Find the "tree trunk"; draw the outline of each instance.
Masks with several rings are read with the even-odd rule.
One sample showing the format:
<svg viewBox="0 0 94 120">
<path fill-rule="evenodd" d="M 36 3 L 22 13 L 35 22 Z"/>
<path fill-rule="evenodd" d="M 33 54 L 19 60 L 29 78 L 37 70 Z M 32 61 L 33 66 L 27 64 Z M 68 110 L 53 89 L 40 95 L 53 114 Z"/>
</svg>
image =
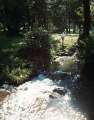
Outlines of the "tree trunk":
<svg viewBox="0 0 94 120">
<path fill-rule="evenodd" d="M 79 46 L 79 50 L 81 50 L 81 43 L 80 41 L 84 42 L 86 46 L 84 47 L 83 47 L 84 45 L 82 44 L 83 50 L 79 52 L 85 51 L 84 61 L 85 59 L 85 61 L 81 70 L 80 76 L 80 80 L 82 87 L 81 89 L 80 87 L 80 100 L 82 100 L 82 104 L 85 108 L 86 111 L 88 115 L 88 120 L 93 120 L 94 118 L 94 103 L 93 105 L 94 101 L 94 94 L 93 96 L 94 90 L 94 70 L 93 72 L 94 68 L 94 53 L 92 54 L 89 52 L 93 49 L 89 46 L 88 45 L 91 41 L 90 35 L 89 31 L 90 33 L 90 24 L 91 20 L 90 11 L 90 0 L 83 0 L 84 17 L 83 31 L 82 36 L 81 34 L 78 41 L 79 43 L 78 42 Z M 88 48 L 89 47 L 91 48 Z"/>
<path fill-rule="evenodd" d="M 83 35 L 87 37 L 89 36 L 90 26 L 91 17 L 90 14 L 90 0 L 83 0 L 83 4 L 84 14 L 84 20 L 83 31 Z"/>
<path fill-rule="evenodd" d="M 81 57 L 83 58 L 84 57 L 85 60 L 85 57 L 87 53 L 86 54 L 87 50 L 89 41 L 90 37 L 89 39 L 90 35 L 90 28 L 91 24 L 90 26 L 91 22 L 90 8 L 90 0 L 83 0 L 83 13 L 84 17 L 83 30 L 80 31 L 80 35 L 78 41 L 78 45 L 79 57 L 83 56 Z"/>
</svg>

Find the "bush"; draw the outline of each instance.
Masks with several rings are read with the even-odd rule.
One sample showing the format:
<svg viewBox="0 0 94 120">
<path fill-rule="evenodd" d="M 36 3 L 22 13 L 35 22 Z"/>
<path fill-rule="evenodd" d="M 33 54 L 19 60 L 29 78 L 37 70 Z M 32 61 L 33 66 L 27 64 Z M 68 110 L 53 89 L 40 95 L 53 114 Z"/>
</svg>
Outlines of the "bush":
<svg viewBox="0 0 94 120">
<path fill-rule="evenodd" d="M 23 57 L 30 62 L 34 62 L 32 63 L 36 64 L 37 68 L 40 69 L 44 69 L 44 70 L 49 68 L 49 65 L 51 61 L 50 45 L 49 36 L 49 35 L 46 31 L 42 30 L 39 30 L 35 31 L 31 32 L 33 31 L 31 31 L 27 33 L 26 32 L 25 38 L 26 46 L 18 52 L 22 54 L 19 55 Z"/>
<path fill-rule="evenodd" d="M 27 68 L 19 68 L 21 67 L 11 69 L 8 67 L 7 67 L 4 72 L 6 76 L 9 81 L 9 83 L 10 83 L 14 84 L 12 83 L 18 84 L 22 83 L 28 79 L 32 73 L 31 69 Z"/>
</svg>

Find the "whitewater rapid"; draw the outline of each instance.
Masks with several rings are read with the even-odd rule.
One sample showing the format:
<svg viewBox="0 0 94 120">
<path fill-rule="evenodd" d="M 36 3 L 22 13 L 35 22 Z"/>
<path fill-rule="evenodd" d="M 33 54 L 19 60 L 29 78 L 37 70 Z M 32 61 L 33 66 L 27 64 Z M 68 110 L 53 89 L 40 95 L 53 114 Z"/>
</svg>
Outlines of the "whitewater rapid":
<svg viewBox="0 0 94 120">
<path fill-rule="evenodd" d="M 73 103 L 71 99 L 71 94 L 69 90 L 67 88 L 67 92 L 64 93 L 66 94 L 61 94 L 58 92 L 57 92 L 53 90 L 60 89 L 65 92 L 65 88 L 61 86 L 61 87 L 48 78 L 42 75 L 37 76 L 34 80 L 27 82 L 22 85 L 19 86 L 16 91 L 6 98 L 3 102 L 0 107 L 0 120 L 88 120 L 84 117 L 86 116 L 82 114 L 79 109 L 73 106 Z"/>
</svg>

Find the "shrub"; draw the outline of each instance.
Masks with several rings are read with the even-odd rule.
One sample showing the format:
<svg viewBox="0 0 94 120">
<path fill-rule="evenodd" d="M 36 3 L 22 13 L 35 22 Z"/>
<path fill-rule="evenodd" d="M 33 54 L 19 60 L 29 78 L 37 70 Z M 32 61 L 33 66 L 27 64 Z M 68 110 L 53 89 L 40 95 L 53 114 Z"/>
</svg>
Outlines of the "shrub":
<svg viewBox="0 0 94 120">
<path fill-rule="evenodd" d="M 24 51 L 25 59 L 26 59 L 36 64 L 38 69 L 48 69 L 49 65 L 51 61 L 51 60 L 50 46 L 49 35 L 46 31 L 42 30 L 38 30 L 34 31 L 33 32 L 31 31 L 26 34 L 25 37 L 26 46 L 24 50 L 22 51 Z"/>
<path fill-rule="evenodd" d="M 27 80 L 31 74 L 32 73 L 31 69 L 27 68 L 19 68 L 21 67 L 10 69 L 8 66 L 4 72 L 7 77 L 9 81 L 9 83 L 14 83 L 18 84 L 23 82 Z"/>
</svg>

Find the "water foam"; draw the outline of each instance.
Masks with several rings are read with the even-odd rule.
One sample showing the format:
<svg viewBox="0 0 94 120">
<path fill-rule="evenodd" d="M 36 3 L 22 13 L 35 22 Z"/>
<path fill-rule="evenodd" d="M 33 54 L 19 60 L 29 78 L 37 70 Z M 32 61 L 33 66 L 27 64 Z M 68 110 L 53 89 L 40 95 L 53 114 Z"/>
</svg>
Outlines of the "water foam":
<svg viewBox="0 0 94 120">
<path fill-rule="evenodd" d="M 2 120 L 39 120 L 87 120 L 83 114 L 77 109 L 73 107 L 71 103 L 71 99 L 70 92 L 68 92 L 64 95 L 60 95 L 59 93 L 53 93 L 53 90 L 59 87 L 58 85 L 54 84 L 52 80 L 49 79 L 42 75 L 39 75 L 37 78 L 32 81 L 25 83 L 17 88 L 17 91 L 13 93 L 6 99 L 1 107 L 0 111 L 0 115 Z M 54 98 L 48 97 L 51 95 L 55 96 Z"/>
</svg>

